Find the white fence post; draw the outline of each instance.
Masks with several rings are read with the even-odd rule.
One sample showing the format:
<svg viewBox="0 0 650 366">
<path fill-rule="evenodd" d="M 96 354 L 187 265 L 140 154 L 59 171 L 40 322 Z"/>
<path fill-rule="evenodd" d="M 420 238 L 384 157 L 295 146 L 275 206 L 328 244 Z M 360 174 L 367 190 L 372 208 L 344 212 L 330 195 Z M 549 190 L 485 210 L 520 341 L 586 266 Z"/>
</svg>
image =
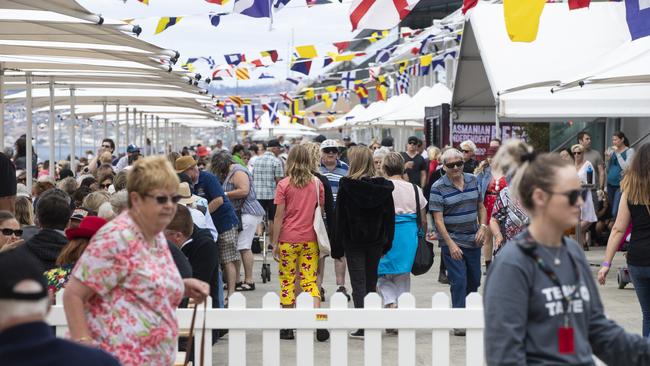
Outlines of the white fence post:
<svg viewBox="0 0 650 366">
<path fill-rule="evenodd" d="M 56 336 L 60 338 L 64 338 L 67 335 L 69 327 L 65 326 L 59 326 L 55 328 L 55 332 Z M 56 305 L 59 306 L 63 307 L 63 292 L 64 294 L 63 288 L 56 293 L 55 297 Z M 67 322 L 67 317 L 66 319 L 66 324 Z"/>
<path fill-rule="evenodd" d="M 484 341 L 483 337 L 484 329 L 484 324 L 477 324 L 475 328 L 468 328 L 466 334 L 466 365 L 484 365 Z M 474 310 L 476 309 L 481 310 L 483 309 L 482 300 L 481 296 L 477 293 L 472 293 L 466 297 L 466 308 Z"/>
<path fill-rule="evenodd" d="M 243 329 L 230 329 L 228 337 L 228 364 L 231 366 L 246 366 L 246 331 Z M 240 293 L 233 293 L 228 300 L 228 310 L 242 310 L 246 308 L 246 298 Z"/>
<path fill-rule="evenodd" d="M 364 366 L 374 366 L 381 365 L 382 356 L 381 351 L 382 347 L 382 338 L 381 338 L 383 329 L 365 329 L 364 334 Z M 364 309 L 382 309 L 382 301 L 380 297 L 377 293 L 368 293 L 364 300 Z"/>
<path fill-rule="evenodd" d="M 263 332 L 263 362 L 264 366 L 280 366 L 280 348 L 279 329 L 265 329 Z M 268 292 L 263 298 L 263 303 L 262 307 L 265 309 L 280 309 L 280 300 L 277 294 L 273 292 Z"/>
<path fill-rule="evenodd" d="M 313 366 L 314 362 L 314 343 L 313 345 L 314 337 L 314 329 L 297 329 L 296 334 L 296 359 L 301 366 Z M 308 292 L 303 292 L 298 297 L 296 303 L 296 307 L 298 311 L 305 309 L 313 309 L 313 297 Z"/>
<path fill-rule="evenodd" d="M 205 345 L 205 354 L 203 357 L 203 363 L 199 366 L 212 366 L 212 330 L 207 328 L 207 324 L 205 331 L 205 340 L 201 340 L 202 334 L 201 328 L 202 329 L 204 313 L 203 310 L 203 304 L 196 304 L 197 310 L 197 316 L 195 321 L 194 336 L 193 334 L 194 343 L 193 347 L 194 357 L 194 363 L 198 365 L 201 358 L 201 345 L 203 341 Z M 211 309 L 212 307 L 212 297 L 207 297 L 205 301 Z"/>
<path fill-rule="evenodd" d="M 450 350 L 449 329 L 434 329 L 432 332 L 432 366 L 449 366 L 450 362 Z M 445 293 L 439 292 L 432 296 L 432 309 L 443 309 L 447 310 L 450 308 L 450 304 L 448 296 Z"/>
<path fill-rule="evenodd" d="M 348 365 L 348 329 L 332 329 L 330 332 L 330 361 L 331 366 L 343 366 Z M 330 309 L 341 310 L 346 310 L 348 307 L 348 301 L 346 296 L 341 293 L 337 292 L 330 297 Z"/>
<path fill-rule="evenodd" d="M 416 334 L 414 329 L 398 329 L 398 362 L 399 366 L 415 366 L 416 346 Z M 398 309 L 402 310 L 415 309 L 416 305 L 415 299 L 413 295 L 409 293 L 403 293 L 398 299 Z"/>
</svg>

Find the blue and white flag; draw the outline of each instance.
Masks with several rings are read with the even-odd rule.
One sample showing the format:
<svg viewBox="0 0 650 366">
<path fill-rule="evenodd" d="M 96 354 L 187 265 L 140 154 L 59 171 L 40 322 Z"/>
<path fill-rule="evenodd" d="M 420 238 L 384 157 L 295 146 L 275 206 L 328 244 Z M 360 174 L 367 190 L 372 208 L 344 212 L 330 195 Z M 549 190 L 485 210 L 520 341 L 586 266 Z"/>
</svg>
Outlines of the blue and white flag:
<svg viewBox="0 0 650 366">
<path fill-rule="evenodd" d="M 398 74 L 397 79 L 397 86 L 398 94 L 402 94 L 407 93 L 410 85 L 410 76 L 406 70 L 403 72 Z"/>
<path fill-rule="evenodd" d="M 240 13 L 240 14 L 256 18 L 270 17 L 271 7 L 271 1 L 267 0 L 235 0 L 233 11 L 235 13 Z"/>
<path fill-rule="evenodd" d="M 255 105 L 250 104 L 248 105 L 244 105 L 243 107 L 244 115 L 244 119 L 247 123 L 251 123 L 255 122 L 256 117 L 255 110 Z"/>
<path fill-rule="evenodd" d="M 384 63 L 388 61 L 393 53 L 397 47 L 398 46 L 391 46 L 393 47 L 388 47 L 378 50 L 375 57 L 375 63 Z"/>
<path fill-rule="evenodd" d="M 234 54 L 228 54 L 224 55 L 224 57 L 226 61 L 229 65 L 233 65 L 235 66 L 242 62 L 243 61 L 245 61 L 245 57 L 241 54 L 236 53 Z"/>
<path fill-rule="evenodd" d="M 271 122 L 275 124 L 277 124 L 279 120 L 277 115 L 278 111 L 279 103 L 277 102 L 269 102 L 263 104 L 262 107 L 265 110 L 269 113 L 269 117 Z"/>
<path fill-rule="evenodd" d="M 648 36 L 650 36 L 650 0 L 626 0 L 626 17 L 632 40 Z"/>
<path fill-rule="evenodd" d="M 223 116 L 226 117 L 233 115 L 236 113 L 235 110 L 235 106 L 232 104 L 225 104 L 224 107 L 223 112 Z"/>
<path fill-rule="evenodd" d="M 274 0 L 273 3 L 273 5 L 274 11 L 278 11 L 288 4 L 290 0 Z"/>
<path fill-rule="evenodd" d="M 356 73 L 356 71 L 348 71 L 342 73 L 341 82 L 342 87 L 346 90 L 353 90 L 354 88 Z"/>
</svg>

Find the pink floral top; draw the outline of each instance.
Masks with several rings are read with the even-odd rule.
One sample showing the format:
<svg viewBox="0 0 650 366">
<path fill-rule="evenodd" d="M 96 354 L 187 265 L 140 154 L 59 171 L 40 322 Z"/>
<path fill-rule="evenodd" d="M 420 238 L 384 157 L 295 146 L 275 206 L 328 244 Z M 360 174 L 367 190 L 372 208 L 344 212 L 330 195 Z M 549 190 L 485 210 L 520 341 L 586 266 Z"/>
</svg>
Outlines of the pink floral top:
<svg viewBox="0 0 650 366">
<path fill-rule="evenodd" d="M 126 211 L 100 229 L 90 242 L 72 272 L 72 276 L 96 292 L 89 300 L 86 309 L 86 318 L 93 339 L 98 342 L 100 347 L 117 357 L 124 366 L 157 365 L 172 365 L 175 358 L 175 345 L 178 331 L 175 311 L 183 296 L 184 286 L 180 275 L 169 251 L 164 235 L 160 233 L 156 238 L 154 244 L 147 243 L 139 228 Z"/>
</svg>

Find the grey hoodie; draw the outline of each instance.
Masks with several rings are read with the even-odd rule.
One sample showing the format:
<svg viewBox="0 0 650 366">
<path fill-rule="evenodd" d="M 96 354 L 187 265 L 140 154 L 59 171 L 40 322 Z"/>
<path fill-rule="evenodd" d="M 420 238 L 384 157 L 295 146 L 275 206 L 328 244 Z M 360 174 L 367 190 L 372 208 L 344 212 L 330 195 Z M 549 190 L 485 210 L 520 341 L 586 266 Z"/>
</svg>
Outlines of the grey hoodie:
<svg viewBox="0 0 650 366">
<path fill-rule="evenodd" d="M 614 322 L 606 318 L 598 290 L 583 252 L 575 241 L 568 239 L 560 250 L 537 246 L 530 236 L 527 229 L 506 245 L 495 258 L 489 270 L 484 293 L 485 321 L 485 348 L 488 365 L 594 365 L 592 353 L 609 365 L 650 365 L 650 343 L 641 336 L 628 333 Z M 574 330 L 575 354 L 560 354 L 558 350 L 558 330 L 564 324 L 563 308 L 560 291 L 534 261 L 520 249 L 517 243 L 533 248 L 545 263 L 555 271 L 566 294 L 570 294 L 570 325 Z M 576 275 L 569 253 L 576 264 L 580 279 L 576 286 Z M 556 255 L 560 261 L 559 266 L 554 263 Z"/>
</svg>

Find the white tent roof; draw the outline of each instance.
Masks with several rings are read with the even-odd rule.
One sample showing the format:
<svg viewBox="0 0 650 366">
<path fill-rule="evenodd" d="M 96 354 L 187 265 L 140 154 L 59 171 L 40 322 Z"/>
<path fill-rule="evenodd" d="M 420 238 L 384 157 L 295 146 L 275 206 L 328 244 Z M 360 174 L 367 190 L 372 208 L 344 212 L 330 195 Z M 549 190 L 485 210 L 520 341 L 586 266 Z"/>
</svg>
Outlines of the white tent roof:
<svg viewBox="0 0 650 366">
<path fill-rule="evenodd" d="M 451 99 L 451 91 L 444 85 L 439 83 L 430 88 L 426 86 L 422 88 L 414 95 L 409 104 L 392 113 L 385 115 L 381 118 L 384 121 L 417 121 L 421 124 L 424 119 L 425 111 L 425 107 L 431 107 L 440 105 L 444 103 L 450 103 Z"/>
<path fill-rule="evenodd" d="M 541 19 L 537 39 L 530 43 L 511 42 L 506 32 L 502 4 L 478 3 L 465 27 L 453 95 L 453 108 L 458 122 L 478 122 L 495 121 L 495 99 L 500 99 L 500 115 L 502 121 L 517 119 L 550 119 L 554 116 L 561 117 L 575 117 L 569 110 L 562 111 L 567 105 L 594 97 L 598 100 L 617 99 L 615 89 L 596 88 L 583 98 L 570 97 L 576 93 L 559 93 L 553 96 L 544 96 L 550 93 L 550 86 L 563 80 L 570 80 L 580 74 L 580 70 L 587 69 L 625 43 L 631 41 L 625 18 L 625 8 L 623 3 L 611 2 L 595 2 L 587 9 L 570 11 L 565 3 L 546 3 Z M 630 111 L 628 107 L 621 105 L 617 108 L 607 109 L 592 109 L 590 116 L 622 116 Z M 536 109 L 522 110 L 526 106 L 519 104 L 515 114 L 514 103 L 540 96 L 545 98 L 538 103 Z M 540 91 L 528 91 L 517 97 L 511 89 L 522 87 L 529 88 L 536 85 L 549 86 Z M 581 108 L 591 108 L 591 103 L 586 103 Z"/>
<path fill-rule="evenodd" d="M 404 108 L 409 104 L 411 97 L 407 94 L 400 94 L 400 95 L 389 98 L 386 102 L 380 101 L 372 103 L 366 110 L 366 112 L 351 120 L 351 125 L 357 125 L 366 122 L 370 122 L 374 125 L 376 121 L 381 120 L 383 116 L 395 112 Z"/>
<path fill-rule="evenodd" d="M 348 125 L 351 119 L 357 115 L 364 113 L 366 109 L 363 105 L 357 103 L 349 112 L 330 123 L 323 124 L 318 128 L 321 130 L 336 129 L 344 127 Z"/>
<path fill-rule="evenodd" d="M 356 114 L 348 121 L 351 126 L 358 123 L 372 120 L 375 115 L 381 115 L 387 102 L 385 101 L 378 101 L 371 103 L 368 107 Z"/>
</svg>

